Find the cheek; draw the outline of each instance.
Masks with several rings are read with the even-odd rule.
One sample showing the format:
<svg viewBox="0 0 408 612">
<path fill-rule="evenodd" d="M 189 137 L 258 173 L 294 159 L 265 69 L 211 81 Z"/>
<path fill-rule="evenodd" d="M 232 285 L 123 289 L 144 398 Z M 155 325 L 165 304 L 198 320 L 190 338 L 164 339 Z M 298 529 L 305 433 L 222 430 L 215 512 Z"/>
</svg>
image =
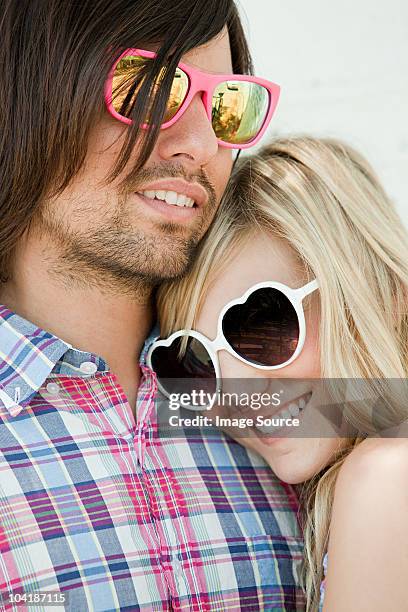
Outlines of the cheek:
<svg viewBox="0 0 408 612">
<path fill-rule="evenodd" d="M 84 219 L 91 214 L 94 221 L 104 217 L 111 208 L 108 204 L 116 196 L 117 186 L 121 178 L 112 183 L 106 183 L 106 178 L 113 167 L 123 143 L 123 130 L 119 123 L 110 118 L 100 120 L 91 134 L 88 145 L 88 151 L 83 166 L 61 195 L 54 199 L 49 201 L 49 211 L 55 217 L 68 219 L 73 226 L 83 227 Z"/>
<path fill-rule="evenodd" d="M 319 315 L 317 311 L 306 313 L 306 336 L 302 351 L 294 362 L 281 370 L 281 375 L 290 378 L 321 378 L 321 372 L 320 348 L 319 335 Z"/>
<path fill-rule="evenodd" d="M 306 340 L 302 351 L 298 359 L 294 363 L 293 377 L 310 378 L 321 378 L 321 371 L 318 336 L 312 337 L 309 336 Z"/>
<path fill-rule="evenodd" d="M 279 452 L 277 448 L 271 447 L 262 453 L 264 457 L 278 477 L 285 482 L 292 484 L 299 484 L 308 480 L 320 472 L 331 460 L 335 453 L 339 450 L 341 443 L 340 438 L 294 438 L 285 442 L 286 446 L 284 452 Z"/>
<path fill-rule="evenodd" d="M 255 391 L 259 390 L 256 381 L 263 379 L 268 379 L 267 373 L 266 373 L 261 370 L 254 368 L 247 364 L 243 363 L 225 350 L 223 350 L 218 353 L 219 362 L 223 378 L 228 378 L 239 379 L 243 378 L 248 379 L 254 379 L 254 383 Z M 245 386 L 245 390 L 249 393 L 252 389 L 249 381 Z"/>
<path fill-rule="evenodd" d="M 309 313 L 306 317 L 306 335 L 303 353 L 304 353 L 304 360 L 303 364 L 307 368 L 309 372 L 304 374 L 311 378 L 317 378 L 321 377 L 320 337 L 319 333 L 320 321 L 320 315 L 317 309 L 314 313 Z"/>
<path fill-rule="evenodd" d="M 118 121 L 112 118 L 105 112 L 103 116 L 96 125 L 90 136 L 87 155 L 84 170 L 93 178 L 95 182 L 104 180 L 114 166 L 117 160 L 126 138 L 126 128 Z"/>
<path fill-rule="evenodd" d="M 233 163 L 233 150 L 223 147 L 219 147 L 217 154 L 204 169 L 213 185 L 217 195 L 217 201 L 220 201 L 226 187 L 231 174 Z"/>
</svg>

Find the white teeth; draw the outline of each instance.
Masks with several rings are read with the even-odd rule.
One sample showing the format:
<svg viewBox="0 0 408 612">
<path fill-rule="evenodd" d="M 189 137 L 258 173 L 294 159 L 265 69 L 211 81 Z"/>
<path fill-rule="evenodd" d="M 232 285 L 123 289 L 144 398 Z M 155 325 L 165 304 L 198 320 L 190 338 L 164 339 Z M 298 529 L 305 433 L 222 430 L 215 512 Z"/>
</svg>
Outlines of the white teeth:
<svg viewBox="0 0 408 612">
<path fill-rule="evenodd" d="M 171 191 L 167 191 L 166 193 L 165 200 L 168 204 L 176 205 L 177 204 L 178 194 L 175 192 Z"/>
<path fill-rule="evenodd" d="M 180 206 L 185 206 L 187 201 L 187 197 L 186 196 L 182 194 L 178 194 L 177 201 L 177 205 Z"/>
<path fill-rule="evenodd" d="M 147 190 L 142 192 L 142 194 L 150 199 L 157 199 L 165 202 L 171 205 L 175 205 L 181 207 L 193 207 L 194 203 L 194 199 L 190 198 L 183 194 L 180 194 L 174 191 L 154 190 Z"/>
<path fill-rule="evenodd" d="M 278 429 L 281 429 L 278 427 L 263 425 L 259 425 L 256 427 L 261 433 L 268 434 L 269 434 Z"/>
<path fill-rule="evenodd" d="M 299 415 L 300 409 L 300 400 L 299 402 L 299 407 L 297 404 L 293 403 L 291 403 L 288 407 L 288 409 L 292 417 L 295 417 Z M 305 403 L 302 399 L 303 403 L 305 406 Z"/>
<path fill-rule="evenodd" d="M 276 422 L 280 419 L 287 419 L 294 418 L 298 417 L 300 413 L 304 410 L 312 395 L 312 393 L 308 393 L 307 395 L 301 398 L 296 402 L 292 402 L 285 409 L 278 413 L 273 415 L 272 419 Z M 261 432 L 265 434 L 269 434 L 273 431 L 277 431 L 282 428 L 279 426 L 255 425 L 256 428 Z"/>
</svg>

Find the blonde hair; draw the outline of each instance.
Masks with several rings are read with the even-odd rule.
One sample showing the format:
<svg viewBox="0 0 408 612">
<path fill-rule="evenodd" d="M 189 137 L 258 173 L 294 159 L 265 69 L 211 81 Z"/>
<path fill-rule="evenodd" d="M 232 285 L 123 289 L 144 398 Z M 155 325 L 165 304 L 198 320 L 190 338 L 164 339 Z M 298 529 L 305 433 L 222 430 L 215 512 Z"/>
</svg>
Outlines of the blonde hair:
<svg viewBox="0 0 408 612">
<path fill-rule="evenodd" d="M 232 178 L 215 220 L 200 247 L 197 259 L 185 278 L 161 286 L 158 295 L 158 308 L 162 337 L 178 329 L 193 328 L 209 285 L 219 275 L 234 250 L 257 231 L 267 232 L 288 242 L 303 262 L 308 276 L 319 280 L 321 317 L 319 335 L 322 378 L 364 378 L 381 379 L 406 378 L 408 373 L 408 245 L 407 234 L 394 208 L 366 160 L 352 148 L 337 140 L 297 137 L 276 140 L 255 156 L 243 160 Z M 362 439 L 358 438 L 350 442 L 321 473 L 304 485 L 301 503 L 305 513 L 305 562 L 304 582 L 309 610 L 317 610 L 322 573 L 323 557 L 327 548 L 334 488 L 338 472 L 346 456 Z M 361 411 L 348 416 L 358 425 L 367 418 Z"/>
</svg>

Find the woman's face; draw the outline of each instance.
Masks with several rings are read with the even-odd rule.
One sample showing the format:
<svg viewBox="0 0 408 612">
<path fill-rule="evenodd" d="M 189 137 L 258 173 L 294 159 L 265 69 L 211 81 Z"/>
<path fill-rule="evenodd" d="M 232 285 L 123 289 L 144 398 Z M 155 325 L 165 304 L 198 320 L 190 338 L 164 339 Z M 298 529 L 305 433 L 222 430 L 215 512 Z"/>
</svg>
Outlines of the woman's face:
<svg viewBox="0 0 408 612">
<path fill-rule="evenodd" d="M 271 437 L 255 426 L 240 431 L 238 441 L 247 447 L 256 450 L 270 465 L 280 479 L 293 484 L 303 482 L 319 472 L 330 460 L 343 443 L 333 430 L 325 428 L 325 437 L 316 437 L 318 413 L 312 408 L 316 399 L 313 394 L 314 385 L 313 380 L 321 376 L 318 335 L 319 323 L 319 291 L 317 290 L 303 300 L 306 324 L 306 336 L 303 349 L 298 357 L 289 365 L 276 370 L 260 370 L 244 363 L 224 350 L 217 352 L 223 381 L 223 392 L 232 392 L 237 383 L 227 379 L 248 379 L 244 385 L 240 382 L 240 392 L 246 387 L 249 393 L 251 389 L 281 391 L 279 407 L 269 406 L 256 411 L 245 408 L 245 415 L 240 408 L 229 408 L 228 417 L 253 417 L 255 422 L 259 414 L 264 418 L 292 415 L 299 419 L 298 434 L 282 437 Z M 211 339 L 216 337 L 219 313 L 228 302 L 240 297 L 254 284 L 265 281 L 277 281 L 295 289 L 303 286 L 307 281 L 304 268 L 292 249 L 282 240 L 265 233 L 258 233 L 246 241 L 234 254 L 220 274 L 211 282 L 198 318 L 195 329 Z M 301 427 L 308 432 L 308 437 L 300 437 Z M 227 416 L 223 407 L 221 416 Z"/>
</svg>

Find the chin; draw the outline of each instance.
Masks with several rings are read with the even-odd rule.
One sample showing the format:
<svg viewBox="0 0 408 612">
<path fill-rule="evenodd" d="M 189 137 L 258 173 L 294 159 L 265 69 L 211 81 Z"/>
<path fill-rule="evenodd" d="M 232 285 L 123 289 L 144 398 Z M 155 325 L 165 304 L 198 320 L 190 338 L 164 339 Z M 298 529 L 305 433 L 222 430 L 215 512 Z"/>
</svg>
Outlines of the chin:
<svg viewBox="0 0 408 612">
<path fill-rule="evenodd" d="M 175 244 L 172 249 L 163 249 L 157 248 L 146 251 L 146 257 L 137 259 L 136 256 L 132 264 L 132 270 L 136 275 L 156 283 L 161 283 L 167 281 L 175 280 L 183 277 L 188 271 L 190 267 L 192 258 L 189 252 L 177 249 Z"/>
<path fill-rule="evenodd" d="M 306 466 L 296 465 L 295 461 L 293 465 L 290 465 L 289 457 L 286 455 L 283 462 L 270 461 L 271 468 L 278 478 L 284 482 L 291 485 L 296 485 L 301 484 L 312 478 L 314 476 L 321 470 L 314 465 Z"/>
<path fill-rule="evenodd" d="M 196 249 L 196 245 L 190 243 L 178 242 L 169 240 L 164 243 L 156 243 L 155 248 L 151 249 L 149 254 L 144 263 L 146 275 L 156 276 L 159 282 L 181 278 L 187 274 L 193 262 Z"/>
<path fill-rule="evenodd" d="M 311 478 L 311 476 L 306 476 L 298 474 L 284 473 L 285 474 L 279 473 L 277 473 L 277 472 L 273 470 L 280 480 L 285 483 L 291 485 L 297 485 L 301 484 L 305 482 Z"/>
</svg>

